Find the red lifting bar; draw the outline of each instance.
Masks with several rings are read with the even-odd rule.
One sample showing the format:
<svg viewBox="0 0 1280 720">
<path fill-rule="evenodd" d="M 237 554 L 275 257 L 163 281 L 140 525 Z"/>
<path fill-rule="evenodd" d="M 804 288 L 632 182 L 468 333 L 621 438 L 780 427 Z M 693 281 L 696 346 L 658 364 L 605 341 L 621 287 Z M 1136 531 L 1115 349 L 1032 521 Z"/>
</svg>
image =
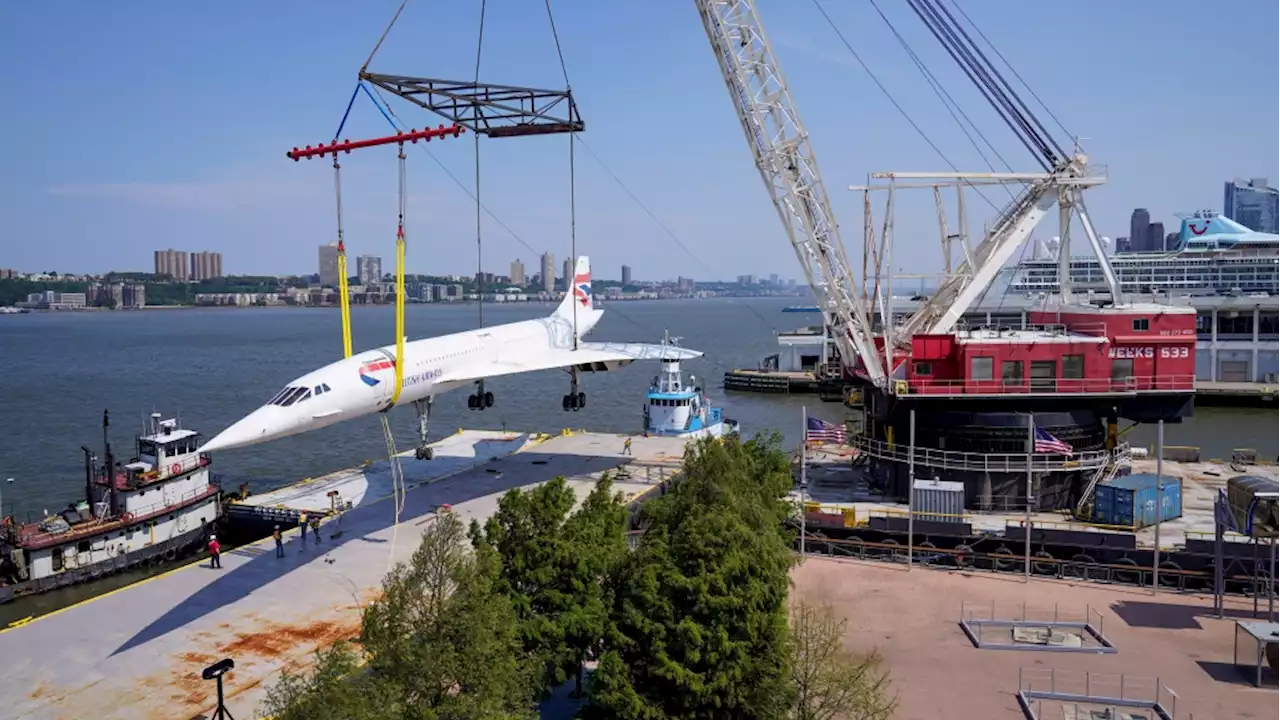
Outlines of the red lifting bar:
<svg viewBox="0 0 1280 720">
<path fill-rule="evenodd" d="M 354 149 L 398 143 L 410 142 L 415 143 L 419 140 L 429 141 L 434 138 L 456 137 L 466 131 L 463 126 L 456 124 L 450 126 L 441 125 L 435 129 L 412 130 L 389 136 L 357 141 L 346 140 L 339 142 L 335 140 L 327 145 L 322 144 L 315 147 L 309 145 L 302 149 L 296 148 L 286 153 L 287 157 L 296 161 L 305 158 L 309 159 L 315 156 L 336 155 L 340 152 L 348 153 Z"/>
</svg>

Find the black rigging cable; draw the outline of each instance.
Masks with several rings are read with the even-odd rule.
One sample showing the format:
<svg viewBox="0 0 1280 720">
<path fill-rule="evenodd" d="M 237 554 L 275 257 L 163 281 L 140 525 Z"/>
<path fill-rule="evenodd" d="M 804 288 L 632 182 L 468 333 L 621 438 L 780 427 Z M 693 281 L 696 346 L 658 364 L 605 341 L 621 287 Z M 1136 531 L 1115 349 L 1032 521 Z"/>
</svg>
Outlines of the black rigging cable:
<svg viewBox="0 0 1280 720">
<path fill-rule="evenodd" d="M 975 139 L 975 133 L 992 153 L 1008 171 L 1013 172 L 1013 168 L 955 100 L 922 60 L 881 9 L 875 0 L 869 0 L 872 7 L 886 25 L 919 70 L 942 103 L 991 172 L 996 172 L 994 166 Z M 1006 187 L 1006 191 L 1013 193 Z M 969 131 L 970 126 L 974 132 Z"/>
<path fill-rule="evenodd" d="M 1067 154 L 1054 138 L 1044 127 L 1036 115 L 1021 98 L 977 44 L 972 39 L 962 25 L 940 0 L 932 0 L 937 8 L 948 17 L 955 29 L 960 33 L 986 65 L 989 70 L 1004 88 L 1008 95 L 1022 110 L 1039 131 L 1038 136 L 1042 142 L 1047 141 L 1057 152 L 1057 161 L 1066 158 Z"/>
<path fill-rule="evenodd" d="M 478 327 L 484 328 L 483 258 L 482 247 L 482 210 L 480 202 L 481 192 L 480 133 L 482 120 L 481 111 L 477 107 L 475 121 L 477 131 L 473 133 L 474 143 L 476 219 L 476 241 L 477 261 L 476 288 L 478 303 Z M 487 0 L 482 0 L 480 6 L 479 26 L 474 76 L 473 82 L 478 86 L 481 65 Z"/>
<path fill-rule="evenodd" d="M 711 277 L 716 277 L 716 273 L 676 235 L 673 231 L 660 220 L 656 215 L 610 168 L 591 148 L 585 140 L 577 139 L 592 158 L 631 200 L 673 241 Z M 772 332 L 776 331 L 775 326 L 749 304 L 739 303 L 749 311 Z"/>
<path fill-rule="evenodd" d="M 1047 105 L 1021 76 L 1014 67 L 1003 55 L 999 50 L 985 35 L 980 28 L 967 14 L 960 5 L 953 0 L 952 4 L 959 13 L 1002 62 L 1006 65 L 1016 78 L 1046 112 L 1067 137 L 1074 137 Z"/>
<path fill-rule="evenodd" d="M 827 12 L 819 0 L 812 0 L 813 4 L 850 54 L 889 101 L 915 131 L 943 161 L 953 172 L 960 173 L 959 168 L 941 149 L 929 136 L 894 97 L 853 47 L 844 34 Z M 962 183 L 973 188 L 982 199 L 998 212 L 1001 208 L 995 203 L 979 188 L 961 179 Z"/>
<path fill-rule="evenodd" d="M 990 79 L 973 56 L 925 0 L 907 0 L 908 4 L 992 107 L 1041 166 L 1044 170 L 1048 171 L 1052 168 L 1046 158 L 1047 146 L 1037 139 L 1026 120 L 1020 116 Z"/>
<path fill-rule="evenodd" d="M 453 183 L 479 205 L 487 216 L 526 249 L 535 260 L 542 254 L 479 200 L 471 188 L 461 181 L 432 151 L 428 144 L 418 144 L 428 155 Z M 371 86 L 383 108 L 394 121 L 398 130 L 408 127 L 398 116 L 377 87 Z M 610 315 L 615 315 L 632 324 L 645 333 L 653 329 L 646 327 L 615 307 Z"/>
<path fill-rule="evenodd" d="M 576 192 L 575 131 L 571 129 L 568 133 L 569 139 L 569 178 L 571 246 L 570 259 L 572 270 L 565 280 L 567 295 L 572 295 L 576 282 L 577 256 L 576 241 Z M 554 18 L 550 0 L 544 0 L 547 15 L 568 97 L 569 111 L 573 112 L 574 102 L 566 64 Z M 571 304 L 573 311 L 573 349 L 577 350 L 579 340 L 577 314 L 577 301 Z"/>
</svg>

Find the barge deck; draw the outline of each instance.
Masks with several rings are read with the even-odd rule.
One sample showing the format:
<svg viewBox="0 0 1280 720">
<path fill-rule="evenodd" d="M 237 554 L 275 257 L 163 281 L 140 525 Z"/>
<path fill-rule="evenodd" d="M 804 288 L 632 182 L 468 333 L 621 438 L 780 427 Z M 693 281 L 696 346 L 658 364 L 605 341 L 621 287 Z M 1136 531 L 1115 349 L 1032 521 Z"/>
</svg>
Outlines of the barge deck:
<svg viewBox="0 0 1280 720">
<path fill-rule="evenodd" d="M 310 536 L 304 545 L 294 527 L 285 532 L 285 558 L 276 558 L 270 537 L 223 553 L 223 569 L 212 569 L 207 562 L 195 563 L 0 632 L 0 655 L 11 659 L 0 682 L 0 694 L 7 699 L 7 717 L 27 719 L 62 718 L 188 718 L 214 711 L 215 683 L 201 679 L 201 669 L 224 658 L 234 658 L 237 667 L 225 677 L 228 704 L 238 716 L 251 718 L 282 667 L 308 662 L 317 648 L 358 632 L 362 608 L 375 599 L 390 561 L 407 559 L 439 507 L 448 504 L 466 520 L 486 518 L 496 510 L 499 497 L 510 488 L 533 486 L 563 475 L 582 498 L 603 473 L 623 469 L 616 488 L 634 502 L 656 489 L 680 467 L 685 439 L 633 436 L 631 457 L 622 456 L 624 435 L 572 431 L 556 436 L 465 431 L 440 442 L 445 462 L 404 462 L 409 489 L 398 528 L 393 528 L 393 506 L 371 498 L 380 488 L 377 471 L 348 471 L 255 497 L 258 501 L 298 509 L 327 506 L 329 490 L 354 493 L 364 476 L 362 503 L 322 525 L 320 546 Z"/>
</svg>

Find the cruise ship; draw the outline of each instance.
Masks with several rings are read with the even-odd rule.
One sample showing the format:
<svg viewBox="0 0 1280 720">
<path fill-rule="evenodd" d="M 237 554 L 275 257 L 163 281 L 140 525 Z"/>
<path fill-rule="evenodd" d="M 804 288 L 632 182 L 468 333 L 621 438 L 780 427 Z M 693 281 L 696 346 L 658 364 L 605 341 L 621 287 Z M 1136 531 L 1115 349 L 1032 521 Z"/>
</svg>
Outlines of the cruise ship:
<svg viewBox="0 0 1280 720">
<path fill-rule="evenodd" d="M 1167 252 L 1118 253 L 1110 259 L 1125 292 L 1211 295 L 1216 294 L 1260 294 L 1275 295 L 1280 293 L 1280 236 L 1256 232 L 1213 211 L 1199 211 L 1182 219 L 1177 248 Z M 1058 259 L 1034 259 L 1024 261 L 1017 266 L 1010 281 L 1009 290 L 1021 293 L 1056 293 L 1058 289 Z M 1106 286 L 1100 264 L 1093 257 L 1074 257 L 1071 262 L 1072 284 L 1076 290 L 1106 291 Z"/>
</svg>

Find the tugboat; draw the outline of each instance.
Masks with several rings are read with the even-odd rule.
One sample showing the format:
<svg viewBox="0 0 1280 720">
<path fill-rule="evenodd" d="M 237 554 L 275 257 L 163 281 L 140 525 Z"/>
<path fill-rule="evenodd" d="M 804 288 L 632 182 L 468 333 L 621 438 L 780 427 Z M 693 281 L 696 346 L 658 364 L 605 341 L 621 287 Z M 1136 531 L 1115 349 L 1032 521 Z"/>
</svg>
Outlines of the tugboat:
<svg viewBox="0 0 1280 720">
<path fill-rule="evenodd" d="M 116 458 L 107 439 L 109 416 L 103 411 L 104 461 L 100 463 L 92 450 L 82 447 L 85 457 L 85 499 L 39 521 L 18 524 L 11 515 L 4 517 L 0 529 L 0 603 L 95 579 L 127 569 L 170 561 L 202 545 L 220 513 L 220 487 L 211 479 L 209 455 L 197 452 L 201 439 L 197 432 L 181 428 L 175 419 L 161 420 L 160 413 L 152 413 L 148 433 L 136 438 L 136 457 L 124 464 Z"/>
<path fill-rule="evenodd" d="M 644 414 L 645 434 L 650 435 L 693 438 L 706 436 L 717 437 L 738 432 L 739 427 L 737 422 L 724 417 L 722 408 L 712 407 L 701 387 L 696 386 L 696 377 L 690 375 L 691 385 L 684 384 L 679 359 L 665 359 L 661 360 L 661 371 L 653 380 L 649 389 Z M 664 334 L 663 345 L 675 347 L 680 339 Z"/>
</svg>

